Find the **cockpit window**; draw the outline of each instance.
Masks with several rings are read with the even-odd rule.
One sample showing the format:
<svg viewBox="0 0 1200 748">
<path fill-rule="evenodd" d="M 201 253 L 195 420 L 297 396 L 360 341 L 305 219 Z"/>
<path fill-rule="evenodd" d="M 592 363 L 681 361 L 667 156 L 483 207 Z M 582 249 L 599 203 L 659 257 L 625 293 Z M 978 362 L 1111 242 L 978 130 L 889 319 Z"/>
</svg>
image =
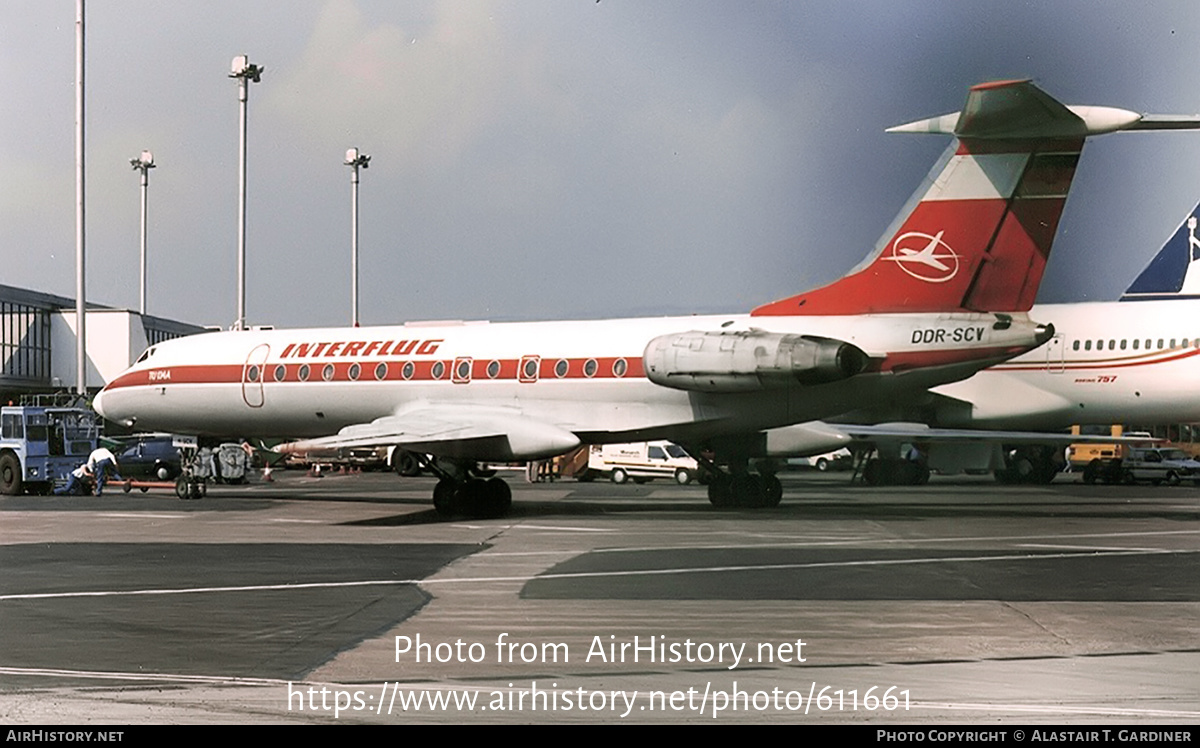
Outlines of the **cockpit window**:
<svg viewBox="0 0 1200 748">
<path fill-rule="evenodd" d="M 140 363 L 144 361 L 154 354 L 156 348 L 155 346 L 151 346 L 144 351 L 138 358 L 135 363 Z"/>
</svg>

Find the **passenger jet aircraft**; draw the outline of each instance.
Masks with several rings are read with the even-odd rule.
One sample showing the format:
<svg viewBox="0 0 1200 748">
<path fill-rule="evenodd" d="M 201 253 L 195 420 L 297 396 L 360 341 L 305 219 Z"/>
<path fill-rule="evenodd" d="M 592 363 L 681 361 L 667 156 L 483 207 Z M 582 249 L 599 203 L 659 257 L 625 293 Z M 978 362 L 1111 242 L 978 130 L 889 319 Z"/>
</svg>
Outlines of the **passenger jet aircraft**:
<svg viewBox="0 0 1200 748">
<path fill-rule="evenodd" d="M 962 112 L 900 126 L 896 131 L 951 134 L 957 137 L 869 258 L 849 274 L 827 286 L 758 307 L 749 314 L 543 323 L 417 323 L 394 327 L 217 332 L 155 344 L 98 395 L 94 405 L 106 418 L 141 429 L 203 434 L 307 436 L 313 448 L 392 444 L 437 457 L 427 465 L 441 477 L 432 497 L 439 512 L 498 515 L 512 503 L 504 481 L 472 477 L 476 461 L 515 461 L 549 457 L 586 443 L 669 439 L 692 446 L 710 445 L 732 474 L 718 473 L 714 502 L 767 506 L 778 502 L 782 490 L 775 476 L 751 474 L 739 434 L 754 439 L 759 431 L 905 398 L 1030 351 L 1054 336 L 1053 327 L 1025 313 L 1031 308 L 1085 137 L 1114 131 L 1171 126 L 1170 122 L 1115 108 L 1064 106 L 1027 81 L 1002 81 L 972 87 Z"/>
</svg>

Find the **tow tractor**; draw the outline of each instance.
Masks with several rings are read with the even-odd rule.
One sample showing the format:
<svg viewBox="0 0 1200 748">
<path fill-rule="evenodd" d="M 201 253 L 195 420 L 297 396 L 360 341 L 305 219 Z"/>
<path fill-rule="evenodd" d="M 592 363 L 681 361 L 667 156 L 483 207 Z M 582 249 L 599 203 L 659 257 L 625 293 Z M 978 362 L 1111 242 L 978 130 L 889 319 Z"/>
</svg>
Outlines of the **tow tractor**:
<svg viewBox="0 0 1200 748">
<path fill-rule="evenodd" d="M 34 396 L 17 406 L 8 405 L 0 408 L 0 494 L 17 495 L 25 492 L 49 494 L 57 482 L 66 482 L 71 471 L 87 460 L 96 447 L 99 436 L 99 418 L 80 398 L 60 396 Z"/>
</svg>

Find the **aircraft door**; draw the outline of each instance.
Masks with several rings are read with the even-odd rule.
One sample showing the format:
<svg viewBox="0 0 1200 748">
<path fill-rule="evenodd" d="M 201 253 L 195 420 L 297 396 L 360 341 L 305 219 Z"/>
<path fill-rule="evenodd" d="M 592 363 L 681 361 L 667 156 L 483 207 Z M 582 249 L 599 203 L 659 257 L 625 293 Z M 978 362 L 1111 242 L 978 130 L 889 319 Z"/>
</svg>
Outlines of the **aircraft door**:
<svg viewBox="0 0 1200 748">
<path fill-rule="evenodd" d="M 1062 334 L 1057 334 L 1050 339 L 1045 343 L 1046 359 L 1046 368 L 1049 373 L 1060 374 L 1064 372 L 1065 368 L 1064 362 L 1065 350 L 1064 340 Z"/>
<path fill-rule="evenodd" d="M 249 353 L 243 367 L 242 378 L 242 393 L 244 402 L 251 408 L 261 408 L 264 403 L 264 396 L 263 383 L 266 368 L 265 364 L 271 347 L 265 343 L 257 346 Z"/>
</svg>

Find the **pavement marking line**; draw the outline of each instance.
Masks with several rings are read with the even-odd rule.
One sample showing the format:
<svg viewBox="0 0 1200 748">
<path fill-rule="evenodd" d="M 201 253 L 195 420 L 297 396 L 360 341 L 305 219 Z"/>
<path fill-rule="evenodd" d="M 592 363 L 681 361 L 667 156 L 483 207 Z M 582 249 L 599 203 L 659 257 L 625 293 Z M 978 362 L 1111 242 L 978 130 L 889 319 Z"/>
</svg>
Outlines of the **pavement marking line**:
<svg viewBox="0 0 1200 748">
<path fill-rule="evenodd" d="M 551 526 L 528 524 L 519 524 L 508 529 L 523 529 L 546 530 L 559 530 L 573 532 L 581 532 L 608 533 L 617 532 L 617 530 L 609 528 L 592 528 L 559 526 Z"/>
<path fill-rule="evenodd" d="M 910 544 L 914 545 L 961 542 L 1014 542 L 1022 540 L 1145 537 L 1185 535 L 1200 535 L 1200 530 L 1175 530 L 1173 531 L 1149 531 L 1106 533 L 1087 533 L 1068 535 L 1057 534 L 1010 536 L 955 536 L 936 538 L 881 538 L 861 537 L 842 540 L 812 541 L 801 540 L 790 543 L 776 543 L 769 546 L 737 544 L 689 546 L 691 550 L 716 550 L 774 548 L 799 548 L 873 544 Z M 662 550 L 662 546 L 645 546 L 593 549 L 594 553 L 617 553 Z"/>
<path fill-rule="evenodd" d="M 194 515 L 182 512 L 178 513 L 168 514 L 137 513 L 125 512 L 97 512 L 94 516 L 110 518 L 124 518 L 137 519 L 148 518 L 171 519 L 183 519 Z"/>
<path fill-rule="evenodd" d="M 145 596 L 263 591 L 284 591 L 308 589 L 382 586 L 525 582 L 535 580 L 549 580 L 636 576 L 662 576 L 680 574 L 735 572 L 750 571 L 777 571 L 824 568 L 894 566 L 947 563 L 972 563 L 996 561 L 1036 561 L 1054 559 L 1077 559 L 1122 556 L 1170 555 L 1200 553 L 1192 550 L 1158 550 L 1149 552 L 1124 550 L 1119 551 L 1007 555 L 904 559 L 887 559 L 786 564 L 759 564 L 739 566 L 690 567 L 670 569 L 648 569 L 623 571 L 577 572 L 555 574 L 437 579 L 371 580 L 212 587 L 41 593 L 21 593 L 0 595 L 0 601 L 95 597 Z"/>
<path fill-rule="evenodd" d="M 505 526 L 498 528 L 492 525 L 475 525 L 456 523 L 451 526 L 457 529 L 482 530 L 485 529 L 500 529 L 506 531 L 521 529 L 527 529 L 561 531 L 576 532 L 607 533 L 618 532 L 614 529 L 573 527 L 563 526 L 551 526 L 524 524 L 518 524 Z"/>
<path fill-rule="evenodd" d="M 275 686 L 288 684 L 287 680 L 263 678 L 228 676 L 214 676 L 134 672 L 88 671 L 46 668 L 0 667 L 0 675 L 8 675 L 116 680 L 153 681 L 171 681 L 223 685 L 264 685 Z"/>
<path fill-rule="evenodd" d="M 1028 543 L 1026 544 L 1018 544 L 1017 547 L 1028 548 L 1039 548 L 1065 550 L 1092 551 L 1119 551 L 1123 550 L 1132 551 L 1142 551 L 1148 553 L 1152 553 L 1160 551 L 1162 549 L 1148 548 L 1114 547 L 1098 546 L 1086 546 L 1062 544 L 1044 544 Z"/>
</svg>

